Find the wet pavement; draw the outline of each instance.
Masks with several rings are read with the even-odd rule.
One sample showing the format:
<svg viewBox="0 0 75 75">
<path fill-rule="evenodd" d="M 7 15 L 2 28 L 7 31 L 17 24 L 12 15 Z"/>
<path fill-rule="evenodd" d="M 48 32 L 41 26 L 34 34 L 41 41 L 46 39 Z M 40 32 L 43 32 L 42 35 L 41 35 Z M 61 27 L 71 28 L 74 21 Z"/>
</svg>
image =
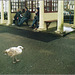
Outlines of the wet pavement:
<svg viewBox="0 0 75 75">
<path fill-rule="evenodd" d="M 65 26 L 64 25 L 63 30 L 65 33 L 69 33 L 75 31 L 75 29 L 74 29 L 70 27 Z"/>
<path fill-rule="evenodd" d="M 75 72 L 75 32 L 73 32 L 63 37 L 61 37 L 57 35 L 51 33 L 41 32 L 35 32 L 31 29 L 26 26 L 22 27 L 10 26 L 0 26 L 0 74 L 74 74 Z M 24 47 L 23 53 L 17 57 L 21 60 L 21 61 L 15 64 L 12 63 L 12 59 L 9 57 L 4 55 L 4 50 L 9 48 L 11 47 L 18 46 L 21 45 Z"/>
</svg>

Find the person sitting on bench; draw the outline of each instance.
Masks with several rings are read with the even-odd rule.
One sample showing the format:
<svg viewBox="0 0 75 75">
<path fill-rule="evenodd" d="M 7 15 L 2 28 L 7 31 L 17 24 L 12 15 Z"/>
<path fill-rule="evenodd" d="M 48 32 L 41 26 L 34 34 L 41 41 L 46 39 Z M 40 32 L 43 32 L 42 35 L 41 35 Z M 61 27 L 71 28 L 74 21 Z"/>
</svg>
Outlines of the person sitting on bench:
<svg viewBox="0 0 75 75">
<path fill-rule="evenodd" d="M 25 14 L 24 15 L 18 23 L 18 26 L 21 26 L 24 22 L 28 23 L 28 21 L 30 18 L 30 13 L 27 7 L 25 7 Z"/>
<path fill-rule="evenodd" d="M 18 18 L 18 23 L 19 23 L 21 19 L 24 15 L 25 11 L 25 9 L 22 9 L 20 16 Z"/>
<path fill-rule="evenodd" d="M 35 16 L 33 22 L 34 23 L 30 26 L 28 27 L 34 28 L 34 24 L 35 25 L 35 29 L 33 30 L 37 30 L 37 29 L 39 26 L 38 21 L 39 23 L 39 8 L 36 8 Z"/>
<path fill-rule="evenodd" d="M 15 16 L 14 15 L 13 24 L 11 25 L 15 25 L 15 22 L 18 21 L 19 16 L 20 18 L 21 11 L 18 10 L 20 9 L 18 9 Z"/>
</svg>

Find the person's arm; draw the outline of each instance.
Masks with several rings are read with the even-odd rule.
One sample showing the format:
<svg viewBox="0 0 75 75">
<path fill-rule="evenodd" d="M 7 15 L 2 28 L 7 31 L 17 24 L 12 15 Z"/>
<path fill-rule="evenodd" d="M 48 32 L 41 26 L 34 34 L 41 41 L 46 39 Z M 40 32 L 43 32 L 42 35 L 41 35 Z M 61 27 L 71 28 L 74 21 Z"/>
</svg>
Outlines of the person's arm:
<svg viewBox="0 0 75 75">
<path fill-rule="evenodd" d="M 23 17 L 22 13 L 21 15 L 20 13 L 20 17 Z"/>
</svg>

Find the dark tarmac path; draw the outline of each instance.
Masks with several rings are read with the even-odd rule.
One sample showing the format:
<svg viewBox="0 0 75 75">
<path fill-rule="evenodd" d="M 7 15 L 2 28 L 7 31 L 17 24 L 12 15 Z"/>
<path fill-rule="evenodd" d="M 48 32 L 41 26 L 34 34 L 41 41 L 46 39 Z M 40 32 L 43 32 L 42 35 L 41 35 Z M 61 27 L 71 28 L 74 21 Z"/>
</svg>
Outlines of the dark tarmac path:
<svg viewBox="0 0 75 75">
<path fill-rule="evenodd" d="M 51 34 L 53 33 L 37 32 L 33 32 L 32 30 L 22 29 L 18 27 L 6 26 L 0 26 L 0 74 L 74 74 L 75 72 L 75 32 L 73 32 L 69 34 L 64 37 L 61 37 L 57 35 Z M 9 48 L 11 47 L 18 46 L 21 45 L 24 47 L 23 53 L 17 57 L 21 60 L 21 61 L 15 64 L 12 63 L 12 59 L 9 57 L 4 55 L 4 50 Z"/>
</svg>

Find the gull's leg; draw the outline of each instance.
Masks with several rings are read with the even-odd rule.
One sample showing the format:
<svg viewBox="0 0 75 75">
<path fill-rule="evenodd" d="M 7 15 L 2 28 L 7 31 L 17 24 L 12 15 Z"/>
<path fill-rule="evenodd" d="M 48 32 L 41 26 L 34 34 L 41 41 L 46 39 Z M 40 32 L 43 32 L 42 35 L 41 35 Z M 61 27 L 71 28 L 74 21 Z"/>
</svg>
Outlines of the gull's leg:
<svg viewBox="0 0 75 75">
<path fill-rule="evenodd" d="M 21 61 L 15 57 L 16 62 L 17 62 Z"/>
<path fill-rule="evenodd" d="M 15 61 L 15 57 L 13 57 L 13 63 L 17 63 Z"/>
</svg>

